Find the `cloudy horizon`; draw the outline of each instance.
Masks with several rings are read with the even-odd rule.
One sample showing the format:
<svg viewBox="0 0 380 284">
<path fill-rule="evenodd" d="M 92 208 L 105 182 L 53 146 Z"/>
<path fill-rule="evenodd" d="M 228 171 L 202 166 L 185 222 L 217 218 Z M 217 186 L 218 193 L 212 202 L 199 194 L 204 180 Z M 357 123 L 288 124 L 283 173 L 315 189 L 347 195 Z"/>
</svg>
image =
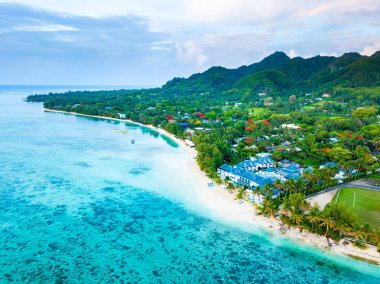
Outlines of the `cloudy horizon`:
<svg viewBox="0 0 380 284">
<path fill-rule="evenodd" d="M 371 0 L 359 1 L 279 1 L 273 0 L 258 4 L 248 0 L 188 0 L 171 0 L 150 2 L 145 0 L 133 1 L 111 0 L 106 2 L 98 0 L 64 1 L 24 0 L 6 1 L 0 0 L 0 84 L 127 85 L 161 85 L 174 77 L 187 77 L 194 73 L 204 71 L 213 65 L 233 68 L 253 63 L 276 51 L 283 51 L 291 57 L 309 57 L 317 55 L 329 55 L 338 56 L 346 52 L 358 52 L 364 55 L 370 55 L 380 49 L 380 2 Z"/>
</svg>

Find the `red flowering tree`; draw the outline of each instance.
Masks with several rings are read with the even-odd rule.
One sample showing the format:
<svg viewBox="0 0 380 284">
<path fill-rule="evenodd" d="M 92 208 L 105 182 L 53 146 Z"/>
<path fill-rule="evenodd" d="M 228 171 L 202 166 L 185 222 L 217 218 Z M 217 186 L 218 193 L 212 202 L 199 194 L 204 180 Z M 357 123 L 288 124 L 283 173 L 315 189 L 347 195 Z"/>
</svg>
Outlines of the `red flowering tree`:
<svg viewBox="0 0 380 284">
<path fill-rule="evenodd" d="M 255 127 L 255 125 L 253 124 L 249 125 L 245 128 L 246 133 L 247 132 L 253 132 L 253 131 Z"/>
<path fill-rule="evenodd" d="M 263 121 L 264 125 L 269 126 L 271 125 L 269 121 L 264 119 Z"/>
<path fill-rule="evenodd" d="M 246 144 L 251 145 L 252 144 L 254 139 L 251 137 L 246 137 L 248 138 L 244 138 L 246 139 L 244 140 Z"/>
</svg>

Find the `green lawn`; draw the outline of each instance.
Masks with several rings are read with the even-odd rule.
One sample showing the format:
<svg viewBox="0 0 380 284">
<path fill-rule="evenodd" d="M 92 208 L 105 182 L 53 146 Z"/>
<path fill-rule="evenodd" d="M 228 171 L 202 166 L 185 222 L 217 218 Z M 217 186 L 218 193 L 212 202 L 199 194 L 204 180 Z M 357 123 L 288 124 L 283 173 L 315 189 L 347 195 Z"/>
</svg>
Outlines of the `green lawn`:
<svg viewBox="0 0 380 284">
<path fill-rule="evenodd" d="M 335 195 L 332 201 L 335 203 L 338 196 L 338 203 L 343 204 L 354 211 L 358 216 L 358 218 L 361 224 L 369 224 L 375 228 L 380 228 L 380 191 L 375 191 L 366 189 L 356 188 L 341 188 Z M 354 201 L 354 195 L 355 197 L 355 204 Z"/>
<path fill-rule="evenodd" d="M 380 174 L 379 173 L 375 173 L 370 175 L 369 174 L 368 178 L 375 179 L 380 181 Z"/>
<path fill-rule="evenodd" d="M 307 105 L 303 107 L 305 110 L 311 110 L 316 108 L 313 106 Z"/>
<path fill-rule="evenodd" d="M 262 114 L 268 111 L 266 108 L 260 107 L 256 107 L 254 108 L 249 111 L 250 115 L 252 115 L 254 117 L 258 117 Z"/>
<path fill-rule="evenodd" d="M 324 99 L 326 100 L 319 101 L 312 104 L 312 106 L 322 106 L 326 103 L 328 102 L 334 104 L 340 104 L 339 102 L 331 100 L 332 101 L 328 100 Z"/>
</svg>

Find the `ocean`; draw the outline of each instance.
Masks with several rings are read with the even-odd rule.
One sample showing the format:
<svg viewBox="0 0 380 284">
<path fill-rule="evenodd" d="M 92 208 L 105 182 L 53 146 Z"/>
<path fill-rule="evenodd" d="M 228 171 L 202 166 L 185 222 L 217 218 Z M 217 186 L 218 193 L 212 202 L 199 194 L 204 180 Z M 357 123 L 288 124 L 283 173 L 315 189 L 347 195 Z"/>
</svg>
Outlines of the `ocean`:
<svg viewBox="0 0 380 284">
<path fill-rule="evenodd" d="M 22 282 L 33 283 L 312 283 L 380 283 L 379 267 L 288 241 L 274 241 L 268 233 L 255 229 L 250 230 L 213 218 L 194 198 L 196 185 L 186 169 L 185 163 L 189 158 L 184 150 L 165 136 L 143 127 L 113 121 L 45 112 L 41 103 L 28 103 L 23 100 L 29 94 L 71 90 L 96 89 L 100 87 L 32 86 L 22 87 L 2 86 L 0 93 L 0 283 Z M 117 133 L 115 129 L 127 130 L 127 134 Z"/>
</svg>

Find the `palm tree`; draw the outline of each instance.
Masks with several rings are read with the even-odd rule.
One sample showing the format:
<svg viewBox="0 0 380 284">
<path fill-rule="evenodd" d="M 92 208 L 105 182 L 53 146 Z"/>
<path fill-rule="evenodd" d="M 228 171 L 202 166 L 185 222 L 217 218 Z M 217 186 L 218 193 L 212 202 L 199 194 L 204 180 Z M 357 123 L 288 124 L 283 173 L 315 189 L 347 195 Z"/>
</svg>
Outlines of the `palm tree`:
<svg viewBox="0 0 380 284">
<path fill-rule="evenodd" d="M 276 179 L 273 185 L 275 187 L 280 190 L 282 189 L 282 184 L 280 180 L 278 179 Z"/>
<path fill-rule="evenodd" d="M 361 229 L 362 229 L 360 225 L 356 223 L 354 224 L 353 224 L 351 228 L 351 231 L 350 236 L 351 234 L 354 238 L 356 242 L 363 239 L 363 233 Z"/>
<path fill-rule="evenodd" d="M 302 200 L 302 201 L 299 205 L 299 210 L 300 210 L 304 213 L 310 210 L 311 206 L 309 202 L 306 200 Z"/>
<path fill-rule="evenodd" d="M 283 202 L 281 208 L 282 206 L 281 210 L 282 208 L 283 215 L 288 216 L 289 216 L 289 214 L 291 211 L 291 205 L 288 199 L 289 198 L 285 198 Z"/>
<path fill-rule="evenodd" d="M 334 230 L 336 227 L 336 221 L 335 221 L 328 216 L 326 217 L 322 217 L 320 221 L 320 224 L 325 227 L 326 227 L 326 231 L 325 235 L 327 238 L 328 231 L 330 230 Z"/>
<path fill-rule="evenodd" d="M 269 217 L 270 218 L 276 217 L 275 216 L 277 212 L 277 210 L 273 205 L 269 205 L 266 209 L 266 211 L 265 209 L 266 213 Z"/>
<path fill-rule="evenodd" d="M 336 225 L 336 227 L 339 231 L 339 237 L 342 238 L 342 235 L 347 232 L 349 231 L 349 229 L 344 223 L 340 222 L 339 221 Z"/>
<path fill-rule="evenodd" d="M 300 226 L 302 224 L 303 220 L 303 215 L 298 213 L 293 213 L 289 219 L 292 223 L 298 225 L 296 226 Z"/>
<path fill-rule="evenodd" d="M 307 216 L 307 220 L 311 223 L 312 227 L 312 231 L 314 231 L 314 226 L 319 223 L 321 222 L 320 214 L 320 210 L 318 205 L 314 205 L 310 211 L 309 210 L 309 215 Z"/>
</svg>

